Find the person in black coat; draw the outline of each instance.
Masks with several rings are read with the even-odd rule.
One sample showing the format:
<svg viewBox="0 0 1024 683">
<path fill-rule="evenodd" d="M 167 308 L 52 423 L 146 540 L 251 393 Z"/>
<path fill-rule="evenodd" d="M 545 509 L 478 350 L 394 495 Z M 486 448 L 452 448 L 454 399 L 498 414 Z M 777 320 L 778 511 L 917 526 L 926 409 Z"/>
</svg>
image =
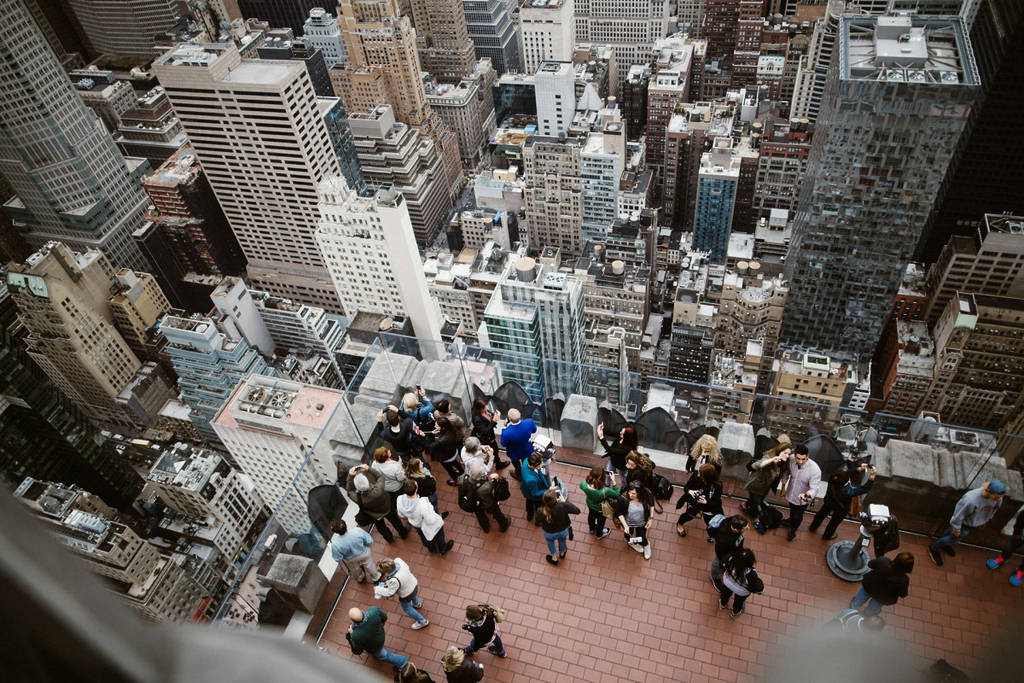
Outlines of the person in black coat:
<svg viewBox="0 0 1024 683">
<path fill-rule="evenodd" d="M 471 655 L 486 645 L 489 652 L 503 658 L 508 657 L 497 630 L 497 623 L 494 608 L 489 605 L 483 605 L 471 605 L 466 608 L 467 623 L 463 624 L 462 629 L 468 631 L 472 637 L 471 643 L 462 650 L 467 655 Z"/>
<path fill-rule="evenodd" d="M 418 433 L 418 429 L 411 418 L 401 416 L 397 408 L 389 406 L 387 411 L 379 413 L 377 430 L 380 437 L 389 447 L 394 454 L 398 455 L 404 466 L 410 458 L 419 455 L 422 436 Z"/>
<path fill-rule="evenodd" d="M 891 560 L 886 557 L 871 559 L 868 564 L 869 571 L 863 578 L 861 588 L 851 601 L 850 608 L 858 610 L 866 616 L 878 615 L 882 610 L 883 606 L 896 604 L 900 598 L 908 597 L 909 576 L 914 566 L 914 556 L 908 552 L 901 552 Z"/>
<path fill-rule="evenodd" d="M 500 470 L 513 464 L 509 460 L 501 461 L 498 444 L 495 430 L 501 418 L 500 410 L 492 412 L 488 410 L 487 402 L 482 398 L 478 398 L 472 403 L 471 434 L 480 440 L 481 445 L 489 446 L 495 454 L 495 468 Z"/>
<path fill-rule="evenodd" d="M 725 519 L 713 533 L 715 555 L 711 567 L 711 576 L 713 584 L 721 591 L 721 582 L 723 562 L 729 556 L 736 551 L 743 548 L 745 538 L 744 531 L 749 523 L 743 515 L 734 515 Z"/>
<path fill-rule="evenodd" d="M 827 516 L 832 515 L 823 534 L 824 540 L 833 540 L 840 523 L 849 514 L 853 499 L 868 492 L 872 487 L 876 474 L 876 470 L 865 463 L 853 472 L 860 472 L 869 470 L 869 480 L 862 485 L 857 486 L 852 483 L 850 471 L 844 469 L 838 470 L 829 477 L 827 490 L 822 506 L 816 514 L 808 529 L 815 532 Z"/>
<path fill-rule="evenodd" d="M 598 425 L 597 434 L 606 452 L 605 457 L 609 458 L 609 469 L 625 479 L 626 475 L 626 459 L 629 453 L 638 449 L 638 435 L 634 427 L 624 426 L 620 431 L 617 438 L 609 440 L 604 438 L 604 423 Z"/>
<path fill-rule="evenodd" d="M 483 665 L 465 656 L 463 649 L 449 645 L 442 660 L 443 667 L 448 683 L 474 683 L 483 679 Z"/>
<path fill-rule="evenodd" d="M 679 517 L 677 523 L 677 533 L 681 538 L 686 536 L 685 524 L 698 516 L 702 516 L 706 525 L 715 515 L 724 514 L 721 501 L 722 487 L 716 467 L 711 463 L 706 463 L 700 467 L 698 471 L 689 478 L 684 487 L 684 491 L 676 503 L 676 510 L 681 509 L 685 505 L 686 509 Z"/>
<path fill-rule="evenodd" d="M 459 477 L 466 472 L 458 458 L 459 452 L 462 446 L 462 442 L 457 431 L 450 421 L 445 418 L 438 418 L 437 423 L 438 430 L 436 439 L 430 446 L 431 457 L 443 466 L 450 478 L 446 483 L 451 486 L 455 486 Z"/>
</svg>

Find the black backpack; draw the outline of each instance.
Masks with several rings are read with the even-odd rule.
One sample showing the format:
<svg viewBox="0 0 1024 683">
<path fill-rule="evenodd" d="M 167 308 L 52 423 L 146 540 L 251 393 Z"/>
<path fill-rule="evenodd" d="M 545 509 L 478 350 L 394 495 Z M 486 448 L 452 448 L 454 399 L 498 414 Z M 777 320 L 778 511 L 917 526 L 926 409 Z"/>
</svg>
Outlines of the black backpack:
<svg viewBox="0 0 1024 683">
<path fill-rule="evenodd" d="M 759 515 L 759 519 L 766 530 L 770 530 L 780 527 L 783 523 L 783 513 L 776 507 L 769 505 L 763 505 Z"/>
<path fill-rule="evenodd" d="M 458 493 L 458 504 L 459 508 L 467 512 L 476 512 L 480 502 L 476 492 L 476 484 L 470 479 L 469 475 L 465 474 L 460 477 Z"/>
</svg>

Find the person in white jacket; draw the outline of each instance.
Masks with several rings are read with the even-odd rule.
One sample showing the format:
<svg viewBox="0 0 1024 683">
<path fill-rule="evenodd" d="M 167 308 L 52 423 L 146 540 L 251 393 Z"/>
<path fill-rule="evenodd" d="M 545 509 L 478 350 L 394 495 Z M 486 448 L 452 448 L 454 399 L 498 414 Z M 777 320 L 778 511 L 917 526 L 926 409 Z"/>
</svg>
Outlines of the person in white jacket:
<svg viewBox="0 0 1024 683">
<path fill-rule="evenodd" d="M 418 486 L 414 480 L 410 479 L 404 484 L 403 494 L 397 498 L 397 514 L 417 530 L 423 544 L 430 553 L 439 552 L 441 556 L 446 555 L 454 545 L 454 541 L 447 541 L 444 532 L 444 520 L 434 509 L 429 500 L 418 495 Z"/>
<path fill-rule="evenodd" d="M 412 628 L 417 631 L 429 625 L 429 621 L 416 610 L 422 605 L 418 597 L 418 582 L 406 563 L 400 557 L 395 559 L 383 558 L 377 562 L 377 570 L 382 574 L 374 589 L 375 598 L 379 599 L 391 597 L 397 594 L 401 608 L 404 612 L 415 620 Z"/>
</svg>

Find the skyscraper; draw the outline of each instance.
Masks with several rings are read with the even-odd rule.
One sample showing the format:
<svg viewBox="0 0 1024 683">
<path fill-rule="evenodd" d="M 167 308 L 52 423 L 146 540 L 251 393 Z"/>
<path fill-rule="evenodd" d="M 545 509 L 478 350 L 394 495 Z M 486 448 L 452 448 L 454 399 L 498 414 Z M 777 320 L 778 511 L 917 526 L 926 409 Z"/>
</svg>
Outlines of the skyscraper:
<svg viewBox="0 0 1024 683">
<path fill-rule="evenodd" d="M 411 319 L 416 337 L 440 341 L 441 314 L 436 302 L 429 295 L 422 265 L 403 195 L 391 189 L 381 189 L 372 197 L 358 197 L 350 190 L 341 176 L 326 179 L 319 187 L 321 223 L 317 238 L 347 315 L 353 319 L 359 311 L 406 315 Z"/>
<path fill-rule="evenodd" d="M 13 486 L 28 476 L 75 484 L 101 496 L 115 506 L 123 509 L 129 507 L 143 487 L 143 481 L 126 460 L 113 456 L 110 444 L 104 445 L 98 429 L 91 424 L 82 411 L 61 393 L 47 374 L 43 372 L 28 353 L 25 339 L 30 333 L 21 322 L 5 281 L 0 283 L 0 399 L 6 406 L 0 416 L 0 474 Z"/>
<path fill-rule="evenodd" d="M 807 177 L 798 206 L 786 273 L 791 283 L 783 327 L 783 341 L 870 356 L 897 291 L 904 268 L 922 235 L 928 233 L 929 219 L 978 92 L 978 74 L 962 20 L 954 17 L 866 16 L 843 15 L 839 24 L 837 68 L 830 76 L 808 163 Z"/>
<path fill-rule="evenodd" d="M 693 248 L 709 251 L 711 263 L 721 264 L 725 262 L 730 234 L 740 172 L 740 155 L 734 152 L 734 140 L 728 137 L 716 137 L 712 143 L 711 150 L 703 154 L 698 175 L 697 195 L 695 211 Z"/>
<path fill-rule="evenodd" d="M 535 247 L 555 247 L 575 254 L 582 245 L 582 208 L 581 155 L 584 140 L 578 137 L 563 139 L 548 137 L 532 136 L 527 138 L 523 151 L 526 187 L 524 194 L 526 212 L 530 219 L 529 230 L 531 245 Z"/>
<path fill-rule="evenodd" d="M 379 187 L 388 186 L 402 194 L 411 219 L 416 242 L 425 247 L 443 225 L 451 208 L 440 152 L 431 140 L 424 138 L 419 131 L 404 124 L 395 123 L 390 107 L 379 107 L 365 114 L 353 114 L 349 120 L 360 165 L 367 183 Z"/>
<path fill-rule="evenodd" d="M 511 17 L 511 4 L 506 0 L 463 0 L 469 38 L 474 44 L 477 59 L 490 58 L 494 68 L 498 75 L 508 72 L 520 72 L 523 67 L 517 23 Z"/>
<path fill-rule="evenodd" d="M 95 55 L 106 54 L 114 55 L 151 56 L 156 35 L 172 28 L 179 19 L 174 0 L 65 0 L 81 27 L 84 39 Z"/>
<path fill-rule="evenodd" d="M 328 442 L 343 418 L 347 420 L 348 412 L 340 404 L 344 395 L 340 391 L 267 377 L 253 376 L 239 383 L 215 417 L 213 425 L 225 446 L 253 482 L 256 489 L 272 508 L 276 508 L 276 519 L 293 535 L 309 532 L 311 526 L 304 493 L 316 486 L 336 482 L 338 471 Z"/>
<path fill-rule="evenodd" d="M 441 156 L 446 182 L 450 192 L 462 179 L 462 168 L 457 136 L 440 121 L 427 102 L 419 57 L 416 46 L 416 34 L 407 17 L 400 16 L 396 0 L 343 0 L 339 6 L 339 24 L 342 29 L 348 60 L 343 67 L 334 67 L 331 76 L 335 91 L 342 99 L 349 113 L 369 112 L 382 105 L 391 105 L 396 121 L 407 124 L 433 140 Z"/>
<path fill-rule="evenodd" d="M 305 21 L 313 8 L 321 8 L 328 12 L 332 11 L 337 4 L 331 0 L 237 0 L 237 4 L 243 18 L 256 18 L 269 22 L 272 28 L 290 28 L 295 35 L 300 35 Z"/>
<path fill-rule="evenodd" d="M 473 70 L 475 55 L 473 44 L 469 38 L 465 10 L 462 0 L 412 0 L 411 4 L 421 68 L 443 82 L 456 83 Z"/>
<path fill-rule="evenodd" d="M 161 321 L 159 330 L 169 343 L 165 350 L 178 376 L 182 400 L 191 408 L 191 419 L 204 438 L 216 440 L 218 436 L 209 423 L 239 382 L 250 375 L 268 373 L 267 362 L 238 334 L 230 334 L 211 318 L 197 315 L 190 318 L 166 315 Z"/>
<path fill-rule="evenodd" d="M 221 206 L 248 261 L 248 277 L 258 289 L 337 312 L 341 309 L 313 237 L 317 222 L 316 185 L 323 178 L 341 171 L 312 84 L 301 61 L 242 60 L 233 43 L 210 45 L 181 45 L 159 58 L 152 65 L 184 127 Z"/>
<path fill-rule="evenodd" d="M 117 329 L 107 300 L 117 283 L 109 261 L 97 251 L 76 254 L 63 244 L 52 241 L 20 264 L 11 264 L 7 276 L 7 282 L 23 323 L 29 332 L 26 342 L 30 355 L 67 397 L 92 419 L 103 425 L 132 427 L 134 423 L 115 399 L 130 384 L 141 364 Z"/>
<path fill-rule="evenodd" d="M 649 63 L 650 47 L 655 41 L 668 35 L 675 5 L 661 0 L 640 0 L 636 2 L 603 2 L 599 0 L 575 0 L 575 41 L 612 46 L 618 70 L 616 83 L 624 83 L 631 65 Z"/>
<path fill-rule="evenodd" d="M 576 109 L 575 82 L 573 64 L 568 61 L 561 62 L 547 61 L 539 66 L 535 75 L 537 111 L 537 132 L 542 136 L 557 137 L 566 133 L 573 120 Z"/>
<path fill-rule="evenodd" d="M 146 169 L 146 160 L 122 157 L 94 113 L 85 107 L 21 0 L 1 0 L 0 9 L 7 26 L 0 35 L 0 50 L 5 56 L 0 67 L 0 173 L 17 193 L 3 207 L 34 248 L 58 239 L 77 251 L 100 249 L 115 266 L 147 271 L 148 264 L 130 236 L 141 224 L 148 200 L 138 178 Z"/>
<path fill-rule="evenodd" d="M 321 7 L 315 7 L 310 10 L 309 16 L 303 25 L 303 40 L 307 49 L 318 48 L 323 55 L 327 68 L 332 68 L 337 64 L 343 64 L 347 59 L 344 43 L 336 18 Z"/>
<path fill-rule="evenodd" d="M 931 234 L 919 246 L 916 258 L 931 264 L 952 235 L 973 235 L 980 223 L 981 214 L 991 212 L 1024 215 L 1024 197 L 1019 190 L 1024 184 L 1024 155 L 1019 154 L 1022 144 L 1019 116 L 1024 104 L 1024 92 L 1020 86 L 1024 81 L 1024 3 L 1019 0 L 977 0 L 969 4 L 976 12 L 970 25 L 971 44 L 976 56 L 985 100 L 976 108 L 963 144 L 963 151 L 949 180 L 949 189 L 940 205 Z"/>
<path fill-rule="evenodd" d="M 520 258 L 509 259 L 501 280 L 485 310 L 484 317 L 488 345 L 493 348 L 517 352 L 515 356 L 499 357 L 504 381 L 517 381 L 532 397 L 538 389 L 546 390 L 545 397 L 560 392 L 567 396 L 582 389 L 582 364 L 584 360 L 584 309 L 583 284 L 579 278 L 560 272 L 550 264 L 539 263 L 521 253 Z"/>
<path fill-rule="evenodd" d="M 519 9 L 519 25 L 525 74 L 534 74 L 542 63 L 550 61 L 566 62 L 571 60 L 573 50 L 574 0 L 523 0 Z"/>
<path fill-rule="evenodd" d="M 243 273 L 245 266 L 245 258 L 216 197 L 208 179 L 191 146 L 185 145 L 153 173 L 145 178 L 143 185 L 154 203 L 146 218 L 155 222 L 167 240 L 184 271 L 205 275 L 231 275 Z"/>
</svg>

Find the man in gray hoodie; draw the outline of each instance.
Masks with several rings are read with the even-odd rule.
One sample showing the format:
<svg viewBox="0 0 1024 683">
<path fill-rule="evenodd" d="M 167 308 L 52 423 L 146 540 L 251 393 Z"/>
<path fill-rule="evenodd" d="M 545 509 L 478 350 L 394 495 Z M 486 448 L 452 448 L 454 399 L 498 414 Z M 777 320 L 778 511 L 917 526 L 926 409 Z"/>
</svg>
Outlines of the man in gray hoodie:
<svg viewBox="0 0 1024 683">
<path fill-rule="evenodd" d="M 955 557 L 954 545 L 959 543 L 975 529 L 981 528 L 992 519 L 1001 505 L 1006 489 L 1005 483 L 997 479 L 992 479 L 981 487 L 965 493 L 957 503 L 950 521 L 950 527 L 944 535 L 932 543 L 928 548 L 929 556 L 938 567 L 944 564 L 939 550 Z"/>
</svg>

